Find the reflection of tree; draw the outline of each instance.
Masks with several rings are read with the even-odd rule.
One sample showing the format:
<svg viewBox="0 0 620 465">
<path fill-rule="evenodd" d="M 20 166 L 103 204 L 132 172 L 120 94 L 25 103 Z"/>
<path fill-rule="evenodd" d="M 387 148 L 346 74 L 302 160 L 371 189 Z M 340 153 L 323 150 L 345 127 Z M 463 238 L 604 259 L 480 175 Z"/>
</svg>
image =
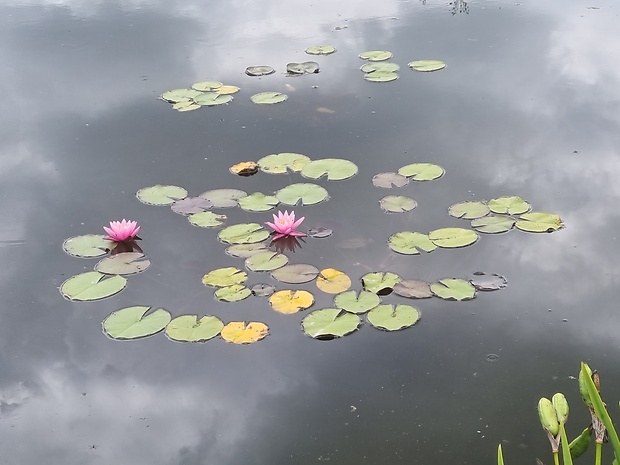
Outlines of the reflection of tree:
<svg viewBox="0 0 620 465">
<path fill-rule="evenodd" d="M 464 13 L 469 14 L 469 9 L 468 4 L 466 0 L 452 0 L 454 1 L 449 2 L 450 8 L 451 13 L 454 15 L 457 13 Z M 424 6 L 428 0 L 419 0 Z"/>
</svg>

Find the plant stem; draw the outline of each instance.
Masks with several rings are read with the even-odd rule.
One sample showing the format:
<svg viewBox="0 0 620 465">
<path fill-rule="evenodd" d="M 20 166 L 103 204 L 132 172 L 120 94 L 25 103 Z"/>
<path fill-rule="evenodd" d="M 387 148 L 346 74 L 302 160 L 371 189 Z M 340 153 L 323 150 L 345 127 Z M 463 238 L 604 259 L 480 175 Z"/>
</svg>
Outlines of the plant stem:
<svg viewBox="0 0 620 465">
<path fill-rule="evenodd" d="M 554 465 L 559 465 L 559 456 L 558 451 L 554 451 L 556 452 L 553 452 L 554 461 Z"/>
<path fill-rule="evenodd" d="M 601 457 L 602 445 L 600 442 L 596 441 L 595 456 L 595 465 L 601 465 Z"/>
</svg>

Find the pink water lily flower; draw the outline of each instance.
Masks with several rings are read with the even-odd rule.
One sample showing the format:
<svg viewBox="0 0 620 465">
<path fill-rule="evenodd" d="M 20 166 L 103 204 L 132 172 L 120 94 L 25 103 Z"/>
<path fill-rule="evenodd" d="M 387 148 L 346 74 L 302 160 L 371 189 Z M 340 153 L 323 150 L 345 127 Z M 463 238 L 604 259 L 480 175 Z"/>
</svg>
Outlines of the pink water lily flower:
<svg viewBox="0 0 620 465">
<path fill-rule="evenodd" d="M 117 242 L 125 242 L 137 239 L 141 239 L 137 235 L 141 227 L 137 225 L 137 221 L 128 221 L 124 219 L 121 221 L 111 221 L 109 228 L 104 226 L 103 228 L 108 235 L 104 239 Z"/>
<path fill-rule="evenodd" d="M 286 211 L 283 213 L 279 210 L 278 215 L 273 214 L 274 222 L 265 222 L 265 224 L 272 228 L 277 233 L 273 238 L 273 240 L 288 236 L 297 236 L 299 237 L 306 236 L 306 234 L 295 230 L 304 221 L 305 217 L 302 217 L 295 221 L 295 214 L 292 210 L 290 214 Z"/>
</svg>

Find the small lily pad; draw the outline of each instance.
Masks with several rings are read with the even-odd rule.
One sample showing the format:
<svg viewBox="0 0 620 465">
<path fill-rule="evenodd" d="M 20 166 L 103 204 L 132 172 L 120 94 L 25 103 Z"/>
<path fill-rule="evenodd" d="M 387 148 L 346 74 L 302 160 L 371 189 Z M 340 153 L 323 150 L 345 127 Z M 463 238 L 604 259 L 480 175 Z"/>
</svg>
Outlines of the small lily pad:
<svg viewBox="0 0 620 465">
<path fill-rule="evenodd" d="M 428 236 L 433 243 L 439 247 L 446 248 L 456 248 L 468 246 L 476 242 L 479 237 L 476 232 L 468 229 L 460 228 L 442 228 L 430 232 Z"/>
<path fill-rule="evenodd" d="M 402 280 L 393 287 L 394 293 L 402 297 L 418 299 L 423 299 L 432 297 L 432 293 L 428 282 L 420 280 Z"/>
<path fill-rule="evenodd" d="M 359 54 L 360 58 L 370 61 L 382 61 L 390 59 L 393 55 L 392 52 L 386 51 L 375 50 L 371 51 L 366 51 Z"/>
<path fill-rule="evenodd" d="M 105 255 L 116 246 L 116 243 L 112 241 L 104 239 L 104 235 L 87 234 L 89 235 L 84 235 L 71 237 L 65 240 L 62 246 L 64 251 L 69 255 L 80 258 L 88 258 L 99 257 Z"/>
<path fill-rule="evenodd" d="M 321 291 L 332 294 L 337 294 L 347 290 L 351 285 L 351 279 L 346 274 L 339 270 L 332 268 L 327 268 L 322 270 L 321 270 L 317 278 L 316 285 Z"/>
<path fill-rule="evenodd" d="M 189 215 L 207 210 L 211 208 L 213 204 L 210 200 L 199 197 L 188 197 L 177 201 L 172 204 L 171 209 L 176 213 L 188 216 Z"/>
<path fill-rule="evenodd" d="M 199 197 L 208 200 L 212 203 L 213 208 L 227 208 L 236 207 L 238 204 L 238 199 L 247 196 L 247 192 L 237 189 L 217 189 L 213 190 L 207 191 L 199 195 Z"/>
<path fill-rule="evenodd" d="M 387 196 L 382 198 L 379 202 L 380 206 L 382 210 L 388 213 L 401 213 L 410 211 L 416 208 L 417 204 L 415 200 L 405 196 Z"/>
<path fill-rule="evenodd" d="M 150 266 L 150 262 L 143 253 L 135 252 L 125 252 L 104 258 L 95 265 L 94 270 L 104 274 L 117 275 L 122 275 L 135 274 L 144 271 Z"/>
<path fill-rule="evenodd" d="M 224 85 L 220 82 L 216 81 L 203 81 L 192 84 L 192 89 L 203 92 L 215 91 Z"/>
<path fill-rule="evenodd" d="M 173 204 L 174 202 L 185 198 L 188 193 L 184 188 L 171 185 L 156 185 L 140 189 L 136 194 L 137 198 L 143 203 L 150 205 L 164 206 Z"/>
<path fill-rule="evenodd" d="M 257 223 L 244 223 L 226 227 L 219 232 L 218 237 L 222 242 L 233 244 L 249 244 L 263 241 L 269 237 L 270 233 L 259 224 Z"/>
<path fill-rule="evenodd" d="M 302 328 L 305 333 L 311 337 L 318 339 L 331 339 L 344 336 L 357 330 L 361 322 L 358 316 L 352 313 L 346 312 L 336 308 L 327 308 L 312 312 L 302 320 Z"/>
<path fill-rule="evenodd" d="M 414 70 L 422 72 L 430 72 L 440 70 L 446 67 L 446 63 L 442 61 L 438 60 L 430 59 L 425 59 L 423 60 L 416 60 L 409 63 L 408 62 L 408 66 Z"/>
<path fill-rule="evenodd" d="M 298 75 L 302 75 L 308 73 L 308 74 L 319 73 L 319 63 L 312 61 L 306 61 L 308 62 L 295 63 L 297 62 L 288 63 L 286 68 L 289 74 Z"/>
<path fill-rule="evenodd" d="M 230 85 L 222 85 L 222 86 L 216 89 L 215 91 L 219 94 L 224 95 L 228 95 L 236 93 L 240 90 L 240 88 L 236 86 Z"/>
<path fill-rule="evenodd" d="M 490 209 L 493 213 L 504 214 L 519 215 L 527 212 L 531 209 L 531 205 L 519 196 L 507 196 L 491 199 L 488 204 Z"/>
<path fill-rule="evenodd" d="M 387 62 L 371 62 L 365 64 L 360 68 L 364 73 L 383 72 L 394 72 L 399 71 L 400 67 L 397 63 Z"/>
<path fill-rule="evenodd" d="M 271 295 L 275 292 L 275 289 L 273 285 L 260 283 L 251 287 L 250 289 L 253 295 L 259 297 L 267 297 Z"/>
<path fill-rule="evenodd" d="M 388 246 L 395 252 L 408 255 L 415 255 L 420 254 L 421 251 L 427 252 L 431 252 L 437 248 L 437 245 L 432 241 L 430 239 L 428 235 L 416 232 L 408 231 L 402 231 L 404 232 L 399 232 L 391 236 L 388 240 Z"/>
<path fill-rule="evenodd" d="M 118 310 L 109 315 L 103 322 L 103 331 L 110 337 L 116 339 L 136 339 L 152 335 L 162 331 L 171 320 L 171 316 L 169 312 L 161 308 L 154 311 L 145 316 L 145 314 L 153 307 L 145 306 L 133 306 Z"/>
<path fill-rule="evenodd" d="M 217 214 L 209 211 L 200 211 L 202 212 L 195 213 L 188 216 L 188 220 L 192 225 L 200 227 L 216 227 L 222 225 L 223 221 L 227 219 L 226 215 Z"/>
<path fill-rule="evenodd" d="M 329 195 L 326 189 L 318 185 L 309 183 L 295 183 L 297 184 L 292 184 L 276 192 L 276 196 L 280 201 L 281 203 L 292 206 L 298 205 L 315 205 L 328 199 Z"/>
<path fill-rule="evenodd" d="M 368 273 L 361 278 L 362 283 L 364 290 L 380 295 L 386 295 L 392 292 L 394 285 L 401 281 L 401 277 L 392 272 L 371 272 L 373 273 Z"/>
<path fill-rule="evenodd" d="M 387 189 L 405 187 L 409 182 L 409 178 L 400 174 L 392 172 L 387 172 L 383 173 L 379 173 L 372 178 L 372 182 L 374 186 Z"/>
<path fill-rule="evenodd" d="M 308 54 L 315 55 L 328 55 L 333 53 L 336 52 L 336 48 L 330 45 L 318 45 L 320 46 L 315 46 L 309 47 L 304 51 Z"/>
<path fill-rule="evenodd" d="M 72 277 L 63 282 L 59 289 L 61 293 L 66 299 L 74 301 L 93 301 L 100 300 L 115 295 L 124 289 L 127 282 L 126 278 L 117 275 L 109 277 L 96 271 L 92 271 L 79 274 Z"/>
<path fill-rule="evenodd" d="M 233 100 L 233 96 L 228 94 L 221 94 L 217 92 L 207 92 L 193 98 L 194 103 L 203 106 L 215 106 L 219 105 L 226 104 Z"/>
<path fill-rule="evenodd" d="M 320 227 L 316 228 L 312 228 L 308 230 L 308 236 L 314 238 L 325 238 L 330 236 L 334 233 L 331 229 L 323 227 Z"/>
<path fill-rule="evenodd" d="M 226 267 L 217 269 L 216 269 L 204 275 L 202 279 L 204 285 L 216 287 L 226 287 L 245 282 L 247 279 L 247 273 L 235 267 Z"/>
<path fill-rule="evenodd" d="M 399 79 L 399 74 L 395 72 L 381 71 L 373 71 L 375 72 L 365 74 L 364 79 L 370 82 L 390 82 Z"/>
<path fill-rule="evenodd" d="M 266 324 L 259 322 L 251 322 L 247 324 L 244 322 L 230 322 L 221 330 L 221 335 L 224 340 L 231 343 L 240 344 L 247 344 L 257 342 L 265 338 L 269 333 L 269 329 Z"/>
<path fill-rule="evenodd" d="M 272 67 L 264 65 L 260 65 L 258 66 L 251 66 L 246 68 L 245 73 L 250 76 L 260 76 L 269 75 L 275 73 L 275 71 Z"/>
<path fill-rule="evenodd" d="M 474 276 L 470 279 L 470 283 L 478 290 L 485 291 L 492 291 L 501 289 L 507 287 L 507 282 L 506 278 L 497 274 L 492 274 L 481 272 L 474 272 L 473 274 Z"/>
<path fill-rule="evenodd" d="M 470 224 L 473 228 L 482 233 L 490 234 L 503 233 L 511 230 L 515 224 L 515 220 L 509 217 L 494 215 L 484 216 L 484 217 L 472 220 Z"/>
<path fill-rule="evenodd" d="M 238 199 L 238 203 L 240 207 L 244 210 L 249 211 L 268 211 L 272 209 L 278 205 L 279 201 L 277 197 L 263 194 L 259 192 L 255 192 L 245 197 Z"/>
<path fill-rule="evenodd" d="M 164 92 L 160 97 L 164 100 L 170 103 L 176 103 L 193 99 L 195 97 L 202 93 L 198 91 L 193 89 L 175 89 L 168 91 Z"/>
<path fill-rule="evenodd" d="M 310 163 L 311 159 L 305 155 L 296 153 L 280 153 L 276 154 L 271 154 L 262 158 L 257 162 L 260 167 L 261 171 L 272 174 L 284 174 L 288 172 L 297 172 L 302 171 L 303 167 Z"/>
<path fill-rule="evenodd" d="M 283 102 L 287 100 L 287 95 L 279 92 L 263 92 L 252 95 L 250 98 L 256 104 L 275 104 Z"/>
<path fill-rule="evenodd" d="M 416 181 L 428 181 L 440 178 L 445 172 L 441 166 L 429 163 L 416 163 L 402 166 L 398 171 L 399 174 L 406 176 Z"/>
<path fill-rule="evenodd" d="M 271 276 L 278 281 L 290 284 L 297 284 L 309 282 L 316 278 L 318 276 L 319 272 L 318 268 L 308 264 L 290 264 L 276 270 L 271 273 Z"/>
<path fill-rule="evenodd" d="M 489 206 L 485 203 L 480 201 L 464 201 L 451 205 L 448 210 L 449 215 L 457 218 L 466 219 L 475 219 L 483 217 L 488 214 L 490 210 Z"/>
<path fill-rule="evenodd" d="M 327 159 L 321 159 L 312 161 L 304 166 L 301 172 L 302 176 L 312 179 L 318 179 L 325 175 L 329 181 L 345 180 L 354 176 L 358 171 L 358 167 L 352 162 L 348 160 L 331 158 Z"/>
<path fill-rule="evenodd" d="M 182 315 L 171 320 L 166 327 L 166 336 L 172 340 L 182 342 L 204 342 L 213 338 L 219 335 L 224 325 L 220 319 L 214 316 L 206 315 L 198 320 L 198 315 Z"/>
<path fill-rule="evenodd" d="M 334 305 L 348 312 L 359 314 L 364 313 L 376 307 L 381 301 L 380 297 L 375 293 L 368 291 L 359 291 L 359 293 L 354 290 L 350 290 L 337 295 L 334 299 Z"/>
<path fill-rule="evenodd" d="M 367 319 L 370 324 L 376 328 L 387 331 L 395 331 L 404 329 L 412 326 L 420 319 L 420 312 L 414 307 L 407 305 L 396 305 L 384 304 L 376 307 L 367 314 Z"/>
<path fill-rule="evenodd" d="M 189 101 L 183 101 L 176 103 L 172 105 L 172 108 L 180 112 L 184 112 L 196 110 L 201 108 L 201 105 L 195 103 L 195 102 L 191 101 L 187 100 Z"/>
<path fill-rule="evenodd" d="M 240 301 L 245 299 L 251 295 L 251 290 L 244 286 L 239 284 L 229 286 L 221 287 L 215 291 L 214 295 L 217 300 L 225 302 L 235 302 Z"/>
<path fill-rule="evenodd" d="M 520 220 L 515 223 L 517 228 L 523 231 L 540 233 L 543 232 L 552 232 L 565 227 L 560 217 L 555 214 L 539 212 L 531 212 L 520 216 Z"/>
<path fill-rule="evenodd" d="M 255 272 L 268 271 L 272 271 L 287 264 L 289 259 L 286 255 L 271 251 L 265 251 L 252 255 L 245 260 L 245 265 L 248 270 Z"/>
<path fill-rule="evenodd" d="M 229 171 L 234 174 L 245 177 L 253 175 L 257 173 L 259 169 L 259 165 L 255 162 L 251 161 L 243 162 L 234 165 L 229 168 Z"/>
<path fill-rule="evenodd" d="M 277 311 L 284 314 L 293 314 L 306 309 L 312 306 L 314 302 L 314 297 L 310 292 L 303 290 L 282 290 L 274 293 L 270 296 L 269 301 L 272 308 Z"/>
<path fill-rule="evenodd" d="M 268 245 L 262 242 L 257 243 L 245 244 L 237 244 L 229 246 L 226 250 L 226 254 L 236 257 L 246 258 L 258 253 L 263 252 L 268 250 Z"/>
<path fill-rule="evenodd" d="M 470 300 L 474 298 L 476 294 L 476 289 L 471 283 L 465 280 L 456 278 L 445 278 L 431 284 L 431 290 L 434 295 L 446 300 L 455 300 L 457 301 Z"/>
</svg>

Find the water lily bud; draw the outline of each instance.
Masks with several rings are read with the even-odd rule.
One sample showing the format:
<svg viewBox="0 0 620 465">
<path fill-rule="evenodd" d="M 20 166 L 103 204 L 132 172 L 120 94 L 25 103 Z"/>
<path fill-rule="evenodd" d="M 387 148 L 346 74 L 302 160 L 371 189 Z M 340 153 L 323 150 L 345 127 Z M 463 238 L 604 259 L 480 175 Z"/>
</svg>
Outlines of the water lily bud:
<svg viewBox="0 0 620 465">
<path fill-rule="evenodd" d="M 582 368 L 579 374 L 579 390 L 581 395 L 584 402 L 588 407 L 592 407 L 592 403 L 585 380 L 585 376 L 592 377 L 592 371 L 588 365 L 582 362 Z"/>
<path fill-rule="evenodd" d="M 564 423 L 567 421 L 569 410 L 569 406 L 567 401 L 565 397 L 562 393 L 556 393 L 552 398 L 552 405 L 555 410 L 558 422 L 560 423 Z"/>
<path fill-rule="evenodd" d="M 538 407 L 539 418 L 544 429 L 548 431 L 551 435 L 556 436 L 559 431 L 559 424 L 556 412 L 551 401 L 544 397 L 539 400 Z"/>
</svg>

